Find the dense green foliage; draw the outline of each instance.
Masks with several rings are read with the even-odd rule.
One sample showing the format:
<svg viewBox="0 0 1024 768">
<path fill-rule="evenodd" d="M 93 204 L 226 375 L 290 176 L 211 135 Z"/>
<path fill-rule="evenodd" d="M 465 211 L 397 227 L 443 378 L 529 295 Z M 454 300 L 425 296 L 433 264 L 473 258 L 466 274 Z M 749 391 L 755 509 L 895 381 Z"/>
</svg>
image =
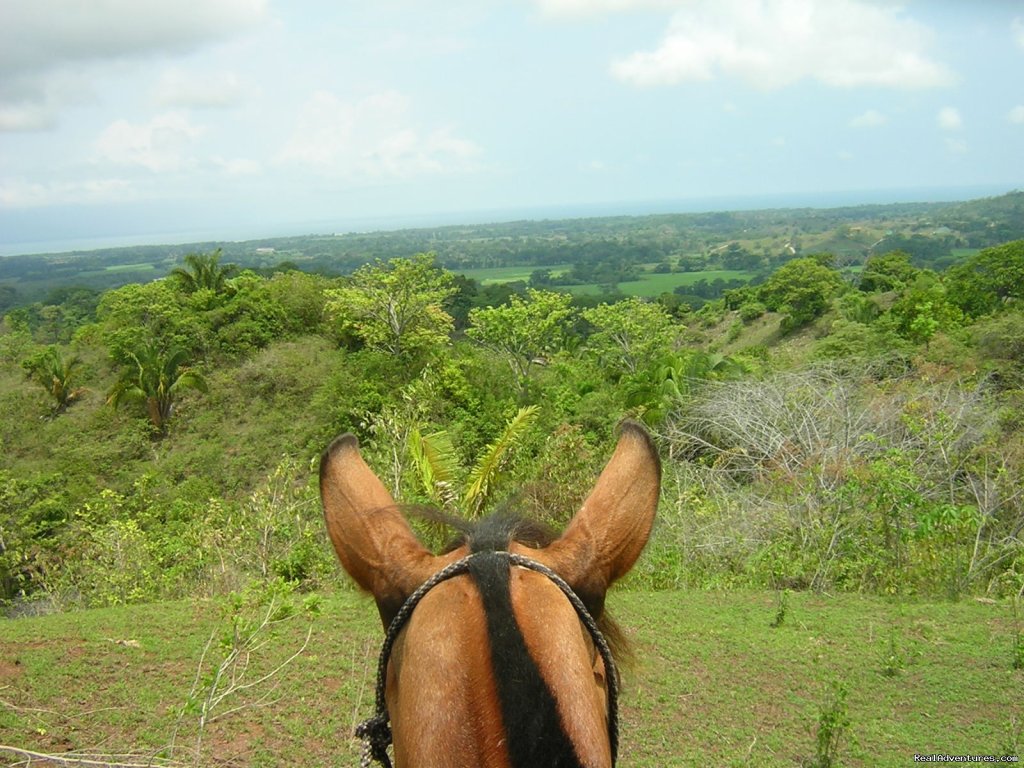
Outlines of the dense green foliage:
<svg viewBox="0 0 1024 768">
<path fill-rule="evenodd" d="M 496 288 L 453 276 L 432 253 L 367 263 L 345 278 L 290 270 L 236 272 L 220 263 L 220 253 L 194 254 L 168 278 L 93 293 L 71 289 L 4 315 L 0 334 L 0 599 L 91 606 L 228 590 L 252 578 L 281 578 L 313 588 L 336 570 L 319 521 L 314 460 L 335 433 L 355 431 L 369 460 L 398 498 L 481 514 L 519 490 L 515 506 L 557 525 L 571 517 L 612 443 L 615 423 L 625 414 L 644 419 L 654 431 L 664 454 L 664 493 L 654 540 L 633 579 L 650 587 L 743 585 L 891 593 L 1014 594 L 1024 589 L 1024 482 L 1024 409 L 1021 295 L 1023 240 L 983 249 L 944 271 L 920 266 L 904 251 L 869 257 L 859 279 L 830 251 L 781 260 L 748 258 L 741 246 L 724 250 L 732 267 L 767 269 L 760 280 L 728 289 L 693 311 L 669 292 L 655 301 L 618 295 L 587 301 L 545 286 Z M 446 534 L 425 522 L 421 533 L 435 544 Z M 636 244 L 602 258 L 630 260 Z M 572 256 L 556 249 L 550 264 Z"/>
</svg>

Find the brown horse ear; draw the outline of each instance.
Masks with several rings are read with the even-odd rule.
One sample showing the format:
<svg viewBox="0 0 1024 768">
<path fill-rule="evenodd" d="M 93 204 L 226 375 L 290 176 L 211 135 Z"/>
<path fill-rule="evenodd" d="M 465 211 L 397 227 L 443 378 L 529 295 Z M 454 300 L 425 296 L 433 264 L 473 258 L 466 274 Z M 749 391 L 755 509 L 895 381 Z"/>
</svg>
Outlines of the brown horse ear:
<svg viewBox="0 0 1024 768">
<path fill-rule="evenodd" d="M 629 420 L 620 423 L 617 447 L 591 492 L 561 537 L 540 553 L 539 558 L 563 577 L 596 615 L 600 614 L 608 587 L 630 570 L 648 541 L 654 520 L 660 489 L 661 469 L 658 454 L 646 429 L 637 422 Z"/>
<path fill-rule="evenodd" d="M 357 439 L 350 433 L 335 439 L 322 456 L 320 467 L 320 488 L 327 529 L 340 561 L 345 569 L 361 587 L 373 594 L 386 627 L 408 596 L 437 569 L 434 558 L 417 539 L 386 488 L 361 457 Z"/>
</svg>

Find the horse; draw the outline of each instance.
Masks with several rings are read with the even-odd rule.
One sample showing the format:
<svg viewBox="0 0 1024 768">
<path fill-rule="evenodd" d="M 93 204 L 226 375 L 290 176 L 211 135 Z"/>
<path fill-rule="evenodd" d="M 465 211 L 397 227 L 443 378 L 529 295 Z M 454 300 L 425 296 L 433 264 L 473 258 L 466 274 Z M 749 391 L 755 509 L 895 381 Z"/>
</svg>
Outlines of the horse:
<svg viewBox="0 0 1024 768">
<path fill-rule="evenodd" d="M 390 493 L 361 457 L 357 439 L 349 433 L 335 439 L 323 454 L 320 467 L 321 496 L 328 533 L 341 564 L 358 585 L 373 596 L 387 634 L 378 668 L 377 715 L 360 728 L 366 743 L 362 765 L 369 766 L 371 758 L 389 766 L 388 741 L 392 746 L 396 768 L 612 768 L 617 752 L 616 676 L 613 659 L 599 627 L 608 587 L 631 569 L 650 537 L 659 495 L 661 470 L 657 452 L 644 426 L 628 419 L 619 425 L 616 448 L 585 500 L 562 534 L 549 541 L 508 515 L 485 519 L 449 551 L 434 555 L 418 539 Z"/>
</svg>

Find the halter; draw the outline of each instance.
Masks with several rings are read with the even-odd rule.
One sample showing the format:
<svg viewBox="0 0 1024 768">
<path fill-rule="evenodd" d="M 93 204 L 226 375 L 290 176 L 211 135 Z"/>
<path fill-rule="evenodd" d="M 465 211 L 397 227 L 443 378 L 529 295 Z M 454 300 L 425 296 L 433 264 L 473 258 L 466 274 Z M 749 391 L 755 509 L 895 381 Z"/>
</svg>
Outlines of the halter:
<svg viewBox="0 0 1024 768">
<path fill-rule="evenodd" d="M 503 556 L 512 565 L 532 570 L 544 575 L 564 593 L 588 631 L 606 667 L 607 716 L 612 765 L 616 762 L 618 741 L 617 672 L 609 645 L 582 601 L 562 578 L 547 566 L 521 555 L 504 551 L 473 553 L 445 567 L 425 582 L 406 600 L 390 624 L 382 647 L 377 670 L 375 715 L 358 725 L 355 732 L 364 741 L 360 768 L 370 768 L 373 759 L 386 768 L 392 768 L 387 750 L 393 739 L 385 696 L 386 673 L 393 645 L 398 635 L 405 626 L 417 605 L 428 592 L 442 582 L 467 572 L 473 558 L 483 554 Z"/>
</svg>

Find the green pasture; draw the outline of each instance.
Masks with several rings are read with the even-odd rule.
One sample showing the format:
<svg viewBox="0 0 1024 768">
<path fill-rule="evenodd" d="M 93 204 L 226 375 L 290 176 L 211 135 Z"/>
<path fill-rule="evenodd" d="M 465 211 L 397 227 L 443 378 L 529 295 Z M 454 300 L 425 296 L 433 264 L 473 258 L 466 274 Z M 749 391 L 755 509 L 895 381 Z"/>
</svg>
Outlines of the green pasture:
<svg viewBox="0 0 1024 768">
<path fill-rule="evenodd" d="M 911 766 L 915 753 L 1020 755 L 1024 717 L 1024 671 L 1012 668 L 1015 623 L 1009 603 L 968 600 L 954 603 L 896 602 L 881 598 L 791 593 L 782 612 L 777 594 L 758 592 L 614 591 L 608 602 L 633 646 L 633 663 L 626 668 L 621 703 L 621 768 L 723 765 L 812 765 L 821 721 L 837 683 L 847 691 L 842 707 L 849 725 L 840 729 L 836 765 Z M 304 650 L 288 666 L 274 670 L 303 645 L 309 623 L 297 615 L 267 633 L 267 644 L 253 653 L 245 682 L 271 677 L 224 700 L 202 732 L 198 727 L 197 670 L 211 634 L 198 689 L 207 684 L 231 634 L 220 603 L 206 599 L 0 621 L 0 744 L 43 754 L 69 754 L 158 756 L 189 765 L 198 744 L 203 764 L 357 766 L 360 746 L 351 735 L 354 725 L 372 713 L 374 668 L 382 633 L 372 601 L 349 591 L 327 595 Z M 0 752 L 0 765 L 29 764 L 14 752 Z"/>
<path fill-rule="evenodd" d="M 689 286 L 702 279 L 712 283 L 715 279 L 748 281 L 754 277 L 754 272 L 734 270 L 713 270 L 709 271 L 674 273 L 657 273 L 651 272 L 642 274 L 639 280 L 619 283 L 618 287 L 624 294 L 655 298 L 665 292 L 672 293 L 678 286 Z M 539 267 L 504 267 L 481 269 L 460 270 L 460 273 L 479 282 L 483 285 L 519 281 L 528 282 L 532 273 Z M 597 284 L 585 284 L 576 286 L 556 286 L 555 290 L 567 290 L 575 294 L 583 295 L 603 293 L 605 288 Z M 550 267 L 553 274 L 558 275 L 568 271 L 572 265 L 562 264 Z"/>
<path fill-rule="evenodd" d="M 710 270 L 712 271 L 673 273 L 644 273 L 639 280 L 618 283 L 619 290 L 624 294 L 652 298 L 659 296 L 663 293 L 672 293 L 679 286 L 690 286 L 702 279 L 711 282 L 719 278 L 726 281 L 737 279 L 747 281 L 754 277 L 754 272 L 734 270 Z M 573 294 L 595 294 L 604 292 L 604 288 L 595 284 L 568 287 Z"/>
<path fill-rule="evenodd" d="M 79 277 L 86 278 L 107 275 L 126 273 L 155 273 L 158 268 L 158 264 L 150 263 L 134 263 L 130 264 L 121 264 L 109 265 L 99 269 L 84 271 L 80 273 Z M 152 279 L 153 275 L 148 275 Z"/>
<path fill-rule="evenodd" d="M 553 275 L 559 275 L 569 271 L 573 265 L 570 264 L 560 264 L 547 267 L 523 266 L 468 269 L 458 269 L 452 270 L 484 285 L 519 281 L 528 282 L 533 272 L 539 269 L 549 269 Z"/>
</svg>

